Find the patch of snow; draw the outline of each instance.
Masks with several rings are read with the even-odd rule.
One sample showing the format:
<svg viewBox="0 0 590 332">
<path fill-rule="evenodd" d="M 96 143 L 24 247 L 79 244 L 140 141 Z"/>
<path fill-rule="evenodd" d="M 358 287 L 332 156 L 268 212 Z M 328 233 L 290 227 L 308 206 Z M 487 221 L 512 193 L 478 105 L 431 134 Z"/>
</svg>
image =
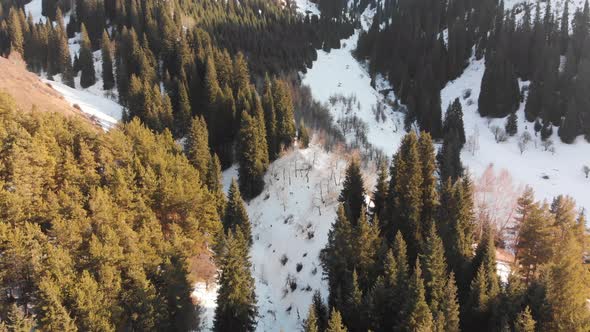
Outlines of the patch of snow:
<svg viewBox="0 0 590 332">
<path fill-rule="evenodd" d="M 320 16 L 320 12 L 317 6 L 318 5 L 314 3 L 309 0 L 295 0 L 295 1 L 297 8 L 297 12 L 298 12 L 304 15 L 315 15 Z"/>
<path fill-rule="evenodd" d="M 219 288 L 216 284 L 208 284 L 204 282 L 199 282 L 195 284 L 192 296 L 196 301 L 202 311 L 201 312 L 201 327 L 205 330 L 210 330 L 213 326 L 213 322 L 215 311 L 216 305 L 216 301 Z"/>
<path fill-rule="evenodd" d="M 122 118 L 123 107 L 117 103 L 107 98 L 95 95 L 87 91 L 74 89 L 58 81 L 52 81 L 45 79 L 41 79 L 45 82 L 49 84 L 57 91 L 63 95 L 65 99 L 73 105 L 78 105 L 82 112 L 86 113 L 92 117 L 96 118 L 105 130 L 109 129 L 115 125 Z"/>
<path fill-rule="evenodd" d="M 254 241 L 251 251 L 252 271 L 255 281 L 259 315 L 257 331 L 298 331 L 311 303 L 313 294 L 316 290 L 320 291 L 323 297 L 327 297 L 327 282 L 323 278 L 323 272 L 319 262 L 319 253 L 327 241 L 328 232 L 335 219 L 337 200 L 341 187 L 347 162 L 343 156 L 332 153 L 326 153 L 318 144 L 313 144 L 305 150 L 295 148 L 271 164 L 265 178 L 266 185 L 262 194 L 248 203 L 246 207 L 252 224 L 252 234 Z M 228 187 L 231 179 L 237 175 L 237 167 L 232 167 L 223 173 L 224 188 Z"/>
<path fill-rule="evenodd" d="M 579 207 L 590 208 L 590 198 L 588 191 L 590 180 L 586 179 L 582 171 L 582 166 L 590 164 L 590 146 L 581 136 L 572 144 L 563 144 L 557 134 L 558 128 L 554 127 L 554 132 L 551 138 L 555 152 L 545 151 L 540 138 L 535 136 L 534 123 L 530 123 L 525 120 L 524 111 L 524 101 L 517 112 L 518 118 L 518 134 L 501 143 L 496 143 L 494 136 L 490 129 L 494 125 L 504 129 L 506 119 L 488 119 L 480 117 L 478 110 L 478 99 L 485 67 L 485 61 L 472 59 L 469 65 L 460 77 L 446 86 L 441 92 L 443 111 L 456 98 L 460 98 L 463 107 L 465 131 L 467 136 L 477 137 L 479 142 L 479 149 L 473 153 L 464 149 L 461 156 L 464 164 L 474 176 L 480 176 L 491 163 L 498 169 L 507 169 L 518 184 L 530 185 L 534 190 L 537 198 L 550 200 L 559 194 L 570 195 L 576 200 Z M 526 130 L 533 139 L 525 152 L 521 154 L 517 142 L 519 136 Z M 468 89 L 472 95 L 468 98 L 461 98 Z M 528 85 L 528 82 L 520 82 L 521 86 Z"/>
</svg>

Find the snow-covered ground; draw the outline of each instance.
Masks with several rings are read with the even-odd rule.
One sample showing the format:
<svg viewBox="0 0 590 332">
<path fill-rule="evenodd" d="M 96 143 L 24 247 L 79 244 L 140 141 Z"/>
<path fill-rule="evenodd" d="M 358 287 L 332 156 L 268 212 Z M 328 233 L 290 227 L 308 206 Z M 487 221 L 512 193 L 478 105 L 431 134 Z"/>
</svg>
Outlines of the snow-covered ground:
<svg viewBox="0 0 590 332">
<path fill-rule="evenodd" d="M 97 80 L 95 84 L 85 89 L 81 89 L 80 82 L 81 73 L 75 79 L 76 90 L 62 83 L 61 79 L 61 75 L 56 75 L 52 80 L 48 80 L 45 74 L 41 75 L 43 80 L 52 85 L 54 89 L 62 94 L 67 101 L 74 105 L 78 105 L 82 112 L 86 113 L 97 120 L 106 131 L 122 119 L 123 107 L 116 102 L 117 98 L 117 93 L 115 89 L 106 92 L 103 88 L 102 73 L 102 56 L 100 50 L 93 53 L 96 78 Z M 42 0 L 34 0 L 25 5 L 25 13 L 32 15 L 34 22 L 46 22 L 46 17 L 42 16 Z M 69 48 L 72 60 L 79 53 L 80 47 L 80 35 L 78 32 L 74 37 L 68 40 Z M 71 13 L 69 12 L 64 14 L 64 21 L 66 25 L 69 21 Z"/>
<path fill-rule="evenodd" d="M 589 192 L 590 180 L 586 179 L 582 171 L 583 165 L 590 165 L 590 144 L 580 137 L 571 145 L 565 144 L 560 141 L 555 127 L 552 138 L 554 152 L 546 151 L 539 137 L 535 137 L 534 124 L 526 122 L 524 115 L 524 102 L 517 113 L 519 131 L 517 135 L 502 143 L 496 143 L 490 128 L 496 125 L 504 129 L 505 119 L 496 119 L 489 121 L 485 118 L 480 117 L 477 108 L 481 82 L 485 68 L 483 60 L 477 61 L 473 58 L 464 73 L 455 81 L 449 83 L 441 92 L 441 98 L 443 105 L 443 109 L 456 98 L 460 98 L 463 108 L 466 137 L 473 136 L 479 142 L 479 149 L 473 153 L 464 149 L 462 156 L 463 162 L 475 176 L 480 176 L 491 163 L 497 169 L 507 169 L 517 183 L 531 186 L 535 191 L 537 198 L 549 200 L 560 194 L 566 194 L 572 196 L 577 202 L 580 207 L 590 208 L 590 197 Z M 522 155 L 518 146 L 518 138 L 525 130 L 534 138 Z M 467 98 L 461 98 L 464 91 L 471 89 L 471 96 Z M 529 83 L 521 82 L 521 86 Z"/>
<path fill-rule="evenodd" d="M 342 155 L 335 153 L 326 153 L 319 145 L 313 144 L 309 148 L 302 150 L 294 148 L 272 164 L 265 178 L 266 185 L 263 193 L 248 203 L 247 208 L 252 225 L 254 242 L 250 253 L 255 277 L 259 316 L 257 331 L 298 331 L 311 303 L 313 293 L 318 290 L 327 298 L 327 283 L 322 278 L 323 273 L 319 261 L 319 252 L 326 244 L 328 232 L 335 219 L 335 212 L 347 162 Z M 211 285 L 209 292 L 199 283 L 194 295 L 205 308 L 203 320 L 210 329 L 213 318 L 215 303 L 210 301 L 211 296 L 215 290 Z M 237 167 L 232 167 L 223 173 L 224 186 L 227 190 L 232 178 L 237 177 Z"/>
<path fill-rule="evenodd" d="M 52 81 L 45 79 L 42 80 L 49 84 L 57 91 L 63 95 L 65 99 L 73 105 L 78 105 L 83 112 L 86 113 L 97 120 L 105 130 L 114 126 L 117 122 L 121 120 L 122 112 L 122 106 L 110 99 L 93 94 L 85 90 L 74 89 L 58 81 Z"/>
<path fill-rule="evenodd" d="M 320 12 L 316 4 L 312 2 L 309 0 L 295 0 L 295 2 L 297 6 L 297 11 L 302 14 L 305 15 L 309 14 L 312 15 L 320 15 Z"/>
<path fill-rule="evenodd" d="M 367 137 L 370 143 L 384 151 L 389 157 L 396 150 L 404 134 L 403 127 L 403 116 L 398 112 L 393 112 L 390 104 L 395 98 L 391 92 L 387 98 L 377 91 L 391 88 L 382 80 L 377 80 L 376 85 L 377 89 L 371 88 L 371 79 L 364 64 L 359 63 L 353 56 L 351 52 L 356 48 L 360 30 L 356 30 L 352 36 L 341 41 L 341 48 L 329 51 L 317 50 L 318 56 L 312 67 L 305 74 L 301 74 L 302 84 L 310 86 L 313 98 L 327 105 L 336 119 L 341 122 L 347 117 L 355 115 L 366 123 L 368 128 Z M 368 8 L 362 16 L 361 21 L 364 29 L 369 29 L 374 11 Z M 380 105 L 384 108 L 385 119 L 377 120 L 373 110 Z M 351 102 L 334 101 L 334 96 L 353 97 Z M 351 134 L 346 137 L 352 140 Z"/>
</svg>

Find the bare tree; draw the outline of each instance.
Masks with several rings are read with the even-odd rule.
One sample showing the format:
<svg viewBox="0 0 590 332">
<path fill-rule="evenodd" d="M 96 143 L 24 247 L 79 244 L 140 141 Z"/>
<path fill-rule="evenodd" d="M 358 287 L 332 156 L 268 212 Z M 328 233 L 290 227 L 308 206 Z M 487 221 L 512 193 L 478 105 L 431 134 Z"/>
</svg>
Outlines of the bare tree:
<svg viewBox="0 0 590 332">
<path fill-rule="evenodd" d="M 494 136 L 496 143 L 498 143 L 506 141 L 508 137 L 504 129 L 496 125 L 491 126 L 491 130 L 494 135 Z"/>
<path fill-rule="evenodd" d="M 480 178 L 476 180 L 474 191 L 474 199 L 476 216 L 476 220 L 483 225 L 486 222 L 495 227 L 500 236 L 504 236 L 506 232 L 514 223 L 514 215 L 517 205 L 517 201 L 523 190 L 522 186 L 516 186 L 513 181 L 512 177 L 508 171 L 503 169 L 496 173 L 492 165 L 489 165 Z"/>
<path fill-rule="evenodd" d="M 532 138 L 528 131 L 524 131 L 520 136 L 518 140 L 518 146 L 521 154 L 523 154 L 526 150 L 528 146 L 528 145 L 532 139 Z"/>
<path fill-rule="evenodd" d="M 473 132 L 467 139 L 466 146 L 467 151 L 471 153 L 473 157 L 477 151 L 478 151 L 480 147 L 479 142 L 479 129 L 477 125 L 474 125 Z"/>
<path fill-rule="evenodd" d="M 550 151 L 550 150 L 553 146 L 554 143 L 553 142 L 551 139 L 547 139 L 547 140 L 541 142 L 542 147 L 543 145 L 544 151 Z"/>
</svg>

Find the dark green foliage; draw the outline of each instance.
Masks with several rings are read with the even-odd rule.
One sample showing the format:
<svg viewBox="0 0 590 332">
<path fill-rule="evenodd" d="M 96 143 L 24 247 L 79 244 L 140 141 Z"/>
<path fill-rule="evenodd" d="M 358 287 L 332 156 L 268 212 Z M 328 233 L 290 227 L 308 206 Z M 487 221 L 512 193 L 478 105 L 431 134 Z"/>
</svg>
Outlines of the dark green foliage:
<svg viewBox="0 0 590 332">
<path fill-rule="evenodd" d="M 387 161 L 384 159 L 379 162 L 378 174 L 377 177 L 377 181 L 373 195 L 373 202 L 374 206 L 372 210 L 373 215 L 378 218 L 381 222 L 384 217 L 382 214 L 386 205 L 387 200 L 388 186 L 388 170 Z"/>
<path fill-rule="evenodd" d="M 443 132 L 444 138 L 453 133 L 458 136 L 462 148 L 466 141 L 465 132 L 464 127 L 462 106 L 458 97 L 449 106 L 445 115 L 445 118 L 443 126 Z"/>
<path fill-rule="evenodd" d="M 396 233 L 400 231 L 408 243 L 408 255 L 410 260 L 414 261 L 423 243 L 422 233 L 422 211 L 424 203 L 423 198 L 423 172 L 417 134 L 411 132 L 403 138 L 399 151 L 394 156 L 392 166 L 390 172 L 391 177 L 389 188 L 386 219 L 383 231 L 391 241 Z"/>
<path fill-rule="evenodd" d="M 80 51 L 79 64 L 81 72 L 80 84 L 82 88 L 86 88 L 91 86 L 95 84 L 96 80 L 94 67 L 94 63 L 92 51 L 92 46 L 86 29 L 84 24 L 82 24 L 81 29 L 81 40 Z"/>
<path fill-rule="evenodd" d="M 251 275 L 251 265 L 248 251 L 249 247 L 247 238 L 242 233 L 239 228 L 235 233 L 231 231 L 226 236 L 222 250 L 218 255 L 218 266 L 221 272 L 218 278 L 219 288 L 213 328 L 213 331 L 225 332 L 226 331 L 254 331 L 256 327 L 256 318 L 257 312 L 254 279 Z"/>
<path fill-rule="evenodd" d="M 482 80 L 478 108 L 480 115 L 484 117 L 504 117 L 509 114 L 516 111 L 520 103 L 520 91 L 513 66 L 509 59 L 503 55 L 497 54 L 488 59 L 485 72 Z"/>
<path fill-rule="evenodd" d="M 250 116 L 247 112 L 243 112 L 241 118 L 241 125 L 239 133 L 238 152 L 238 159 L 239 167 L 238 169 L 240 190 L 247 200 L 255 197 L 262 192 L 264 185 L 264 175 L 268 166 L 267 151 L 267 146 L 262 144 L 261 139 L 259 123 L 256 118 Z"/>
<path fill-rule="evenodd" d="M 251 246 L 253 241 L 252 238 L 252 233 L 250 221 L 240 193 L 238 185 L 234 178 L 230 186 L 223 220 L 223 225 L 226 232 L 230 230 L 235 233 L 239 229 L 243 235 L 247 240 L 249 245 Z"/>
<path fill-rule="evenodd" d="M 511 136 L 512 136 L 516 135 L 518 131 L 518 127 L 517 120 L 518 120 L 517 116 L 515 112 L 512 112 L 508 117 L 506 121 L 505 128 L 506 133 Z"/>
<path fill-rule="evenodd" d="M 109 90 L 113 88 L 115 83 L 113 72 L 112 48 L 108 33 L 104 30 L 101 41 L 102 45 L 101 47 L 102 59 L 102 67 L 103 89 L 105 90 Z"/>
<path fill-rule="evenodd" d="M 364 183 L 360 169 L 360 165 L 358 159 L 353 159 L 349 164 L 346 170 L 342 189 L 338 201 L 343 204 L 348 217 L 352 224 L 355 225 L 360 216 L 362 209 L 366 207 L 365 200 L 365 192 Z"/>
</svg>

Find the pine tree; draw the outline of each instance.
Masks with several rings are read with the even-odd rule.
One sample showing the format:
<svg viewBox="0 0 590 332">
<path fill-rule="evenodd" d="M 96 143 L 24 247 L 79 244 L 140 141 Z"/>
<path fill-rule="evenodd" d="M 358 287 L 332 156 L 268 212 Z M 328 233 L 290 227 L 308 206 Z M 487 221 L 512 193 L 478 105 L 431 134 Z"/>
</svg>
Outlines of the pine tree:
<svg viewBox="0 0 590 332">
<path fill-rule="evenodd" d="M 296 133 L 294 117 L 294 106 L 289 88 L 285 82 L 281 80 L 274 80 L 272 85 L 274 106 L 276 117 L 276 124 L 277 122 L 276 130 L 277 144 L 285 146 L 289 146 Z"/>
<path fill-rule="evenodd" d="M 187 157 L 191 163 L 199 172 L 199 179 L 201 184 L 206 184 L 210 158 L 208 129 L 204 118 L 200 116 L 193 118 L 185 143 L 185 150 Z"/>
<path fill-rule="evenodd" d="M 439 151 L 437 158 L 440 176 L 443 182 L 450 178 L 454 182 L 463 175 L 463 168 L 460 157 L 461 149 L 460 139 L 457 133 L 451 132 L 444 136 L 442 148 Z"/>
<path fill-rule="evenodd" d="M 343 325 L 342 321 L 342 317 L 340 313 L 336 309 L 332 309 L 329 322 L 325 332 L 347 332 L 347 328 Z"/>
<path fill-rule="evenodd" d="M 423 205 L 421 213 L 421 223 L 420 228 L 422 232 L 422 238 L 425 239 L 429 236 L 429 233 L 434 222 L 438 208 L 438 198 L 436 172 L 436 161 L 434 145 L 430 134 L 423 132 L 420 136 L 418 144 L 418 147 L 422 169 L 422 197 Z"/>
<path fill-rule="evenodd" d="M 533 318 L 531 312 L 530 308 L 527 306 L 524 311 L 521 312 L 518 317 L 515 323 L 515 331 L 518 332 L 534 332 L 535 330 L 535 325 L 536 323 Z"/>
<path fill-rule="evenodd" d="M 256 327 L 256 318 L 257 312 L 254 279 L 251 275 L 251 267 L 250 258 L 248 252 L 248 240 L 242 235 L 241 230 L 237 230 L 235 234 L 230 231 L 227 236 L 224 242 L 224 248 L 219 259 L 219 267 L 221 271 L 218 278 L 219 287 L 213 327 L 213 331 L 223 332 L 228 331 L 254 331 Z"/>
<path fill-rule="evenodd" d="M 444 319 L 445 326 L 443 330 L 445 332 L 460 332 L 460 310 L 457 291 L 458 293 L 457 287 L 455 283 L 454 273 L 451 272 L 447 282 L 444 290 L 444 294 L 441 307 L 442 311 L 442 316 Z"/>
<path fill-rule="evenodd" d="M 102 46 L 101 45 L 102 61 L 103 59 L 102 66 L 103 90 L 109 90 L 113 88 L 115 83 L 113 72 L 112 48 L 110 39 L 108 34 L 106 30 L 103 33 L 101 40 Z"/>
<path fill-rule="evenodd" d="M 268 148 L 268 153 L 270 161 L 274 161 L 277 157 L 279 149 L 278 139 L 277 134 L 277 129 L 276 116 L 273 93 L 272 84 L 268 74 L 266 74 L 264 83 L 262 101 L 264 110 L 265 126 L 267 133 L 266 133 Z"/>
<path fill-rule="evenodd" d="M 360 216 L 362 207 L 365 207 L 365 190 L 359 162 L 356 158 L 353 158 L 346 169 L 343 185 L 339 198 L 339 202 L 343 204 L 349 219 L 355 225 Z"/>
<path fill-rule="evenodd" d="M 373 195 L 373 207 L 372 211 L 373 215 L 381 220 L 386 216 L 381 216 L 385 208 L 387 200 L 388 186 L 388 168 L 386 159 L 382 159 L 379 164 L 377 175 L 377 181 Z"/>
<path fill-rule="evenodd" d="M 174 109 L 174 117 L 176 132 L 178 137 L 182 137 L 188 133 L 190 129 L 189 126 L 190 120 L 192 116 L 192 111 L 189 98 L 185 84 L 180 80 L 176 80 L 176 103 Z"/>
<path fill-rule="evenodd" d="M 365 291 L 368 289 L 367 285 L 372 285 L 376 277 L 376 266 L 381 245 L 381 241 L 379 233 L 379 226 L 377 221 L 370 223 L 368 223 L 366 210 L 362 206 L 360 216 L 355 226 L 354 235 L 352 239 L 355 250 L 355 256 L 352 260 L 352 264 L 358 273 L 359 281 Z"/>
<path fill-rule="evenodd" d="M 313 295 L 312 304 L 315 312 L 315 316 L 317 319 L 317 324 L 320 331 L 324 331 L 327 327 L 328 322 L 329 318 L 329 310 L 327 306 L 322 299 L 320 292 L 316 290 Z"/>
<path fill-rule="evenodd" d="M 583 246 L 578 240 L 574 232 L 568 231 L 562 240 L 557 244 L 559 255 L 555 255 L 546 272 L 547 301 L 551 309 L 551 319 L 549 323 L 549 330 L 556 331 L 582 331 L 588 327 L 590 323 L 590 313 L 587 309 L 587 300 L 589 292 L 589 274 L 588 269 L 584 267 L 580 258 L 583 256 Z"/>
<path fill-rule="evenodd" d="M 421 270 L 419 260 L 417 260 L 414 271 L 409 286 L 409 297 L 407 298 L 408 314 L 407 331 L 433 331 L 433 321 L 432 314 L 426 302 L 424 286 L 421 274 Z"/>
<path fill-rule="evenodd" d="M 462 147 L 466 143 L 466 139 L 465 135 L 463 117 L 462 105 L 458 97 L 448 107 L 443 125 L 443 137 L 453 132 L 458 135 Z"/>
<path fill-rule="evenodd" d="M 408 244 L 408 255 L 410 260 L 415 260 L 423 243 L 421 225 L 421 221 L 423 205 L 423 172 L 418 143 L 418 138 L 414 132 L 410 132 L 403 139 L 399 150 L 394 157 L 392 167 L 390 171 L 391 177 L 388 196 L 388 219 L 384 231 L 390 241 L 399 229 Z"/>
<path fill-rule="evenodd" d="M 303 331 L 306 332 L 319 332 L 318 324 L 317 320 L 315 307 L 313 303 L 309 309 L 307 319 L 305 319 L 303 326 Z"/>
<path fill-rule="evenodd" d="M 217 205 L 217 212 L 219 217 L 223 219 L 225 213 L 225 209 L 227 202 L 224 191 L 223 187 L 222 178 L 222 174 L 221 165 L 219 159 L 216 154 L 212 154 L 209 162 L 209 166 L 207 172 L 207 180 L 206 185 L 209 190 L 215 197 L 215 201 Z"/>
<path fill-rule="evenodd" d="M 79 61 L 82 74 L 81 73 L 80 84 L 82 88 L 86 88 L 91 86 L 95 84 L 96 80 L 95 76 L 94 63 L 92 51 L 92 46 L 85 26 L 82 22 L 81 29 L 81 40 Z"/>
<path fill-rule="evenodd" d="M 252 233 L 250 221 L 240 193 L 238 185 L 234 178 L 232 182 L 229 189 L 227 203 L 224 215 L 223 225 L 226 232 L 230 230 L 235 233 L 237 228 L 239 228 L 248 241 L 249 245 L 252 245 Z"/>
<path fill-rule="evenodd" d="M 422 257 L 422 261 L 424 265 L 424 280 L 426 288 L 426 297 L 433 316 L 436 316 L 439 311 L 443 309 L 442 306 L 443 300 L 445 296 L 445 292 L 447 269 L 444 253 L 444 249 L 442 241 L 438 235 L 434 224 L 432 224 L 427 239 L 426 237 L 424 252 Z"/>
<path fill-rule="evenodd" d="M 553 252 L 551 239 L 552 235 L 551 225 L 552 219 L 548 212 L 546 205 L 533 204 L 527 201 L 533 197 L 527 195 L 520 198 L 519 203 L 518 217 L 521 221 L 518 239 L 516 245 L 516 257 L 522 267 L 520 272 L 524 277 L 526 282 L 529 283 L 537 277 L 539 267 L 548 262 Z"/>
<path fill-rule="evenodd" d="M 508 135 L 513 136 L 517 134 L 518 128 L 517 120 L 518 120 L 516 113 L 517 112 L 512 112 L 508 117 L 505 126 L 505 130 Z"/>
<path fill-rule="evenodd" d="M 19 52 L 22 56 L 24 49 L 24 43 L 23 28 L 20 21 L 18 11 L 15 6 L 9 10 L 8 17 L 8 33 L 10 40 L 10 46 L 11 52 Z"/>
<path fill-rule="evenodd" d="M 266 166 L 264 163 L 264 155 L 266 147 L 260 146 L 260 133 L 257 120 L 244 111 L 242 115 L 241 125 L 239 133 L 238 151 L 239 153 L 238 160 L 239 166 L 238 170 L 239 178 L 239 186 L 244 198 L 249 199 L 253 198 L 260 194 L 264 187 L 264 173 L 266 170 Z"/>
<path fill-rule="evenodd" d="M 341 308 L 346 277 L 350 274 L 349 261 L 353 254 L 352 247 L 352 239 L 353 229 L 348 219 L 343 205 L 340 204 L 337 211 L 337 216 L 336 220 L 328 234 L 328 240 L 326 245 L 322 250 L 320 254 L 320 260 L 323 268 L 328 278 L 329 294 L 328 306 Z"/>
</svg>

